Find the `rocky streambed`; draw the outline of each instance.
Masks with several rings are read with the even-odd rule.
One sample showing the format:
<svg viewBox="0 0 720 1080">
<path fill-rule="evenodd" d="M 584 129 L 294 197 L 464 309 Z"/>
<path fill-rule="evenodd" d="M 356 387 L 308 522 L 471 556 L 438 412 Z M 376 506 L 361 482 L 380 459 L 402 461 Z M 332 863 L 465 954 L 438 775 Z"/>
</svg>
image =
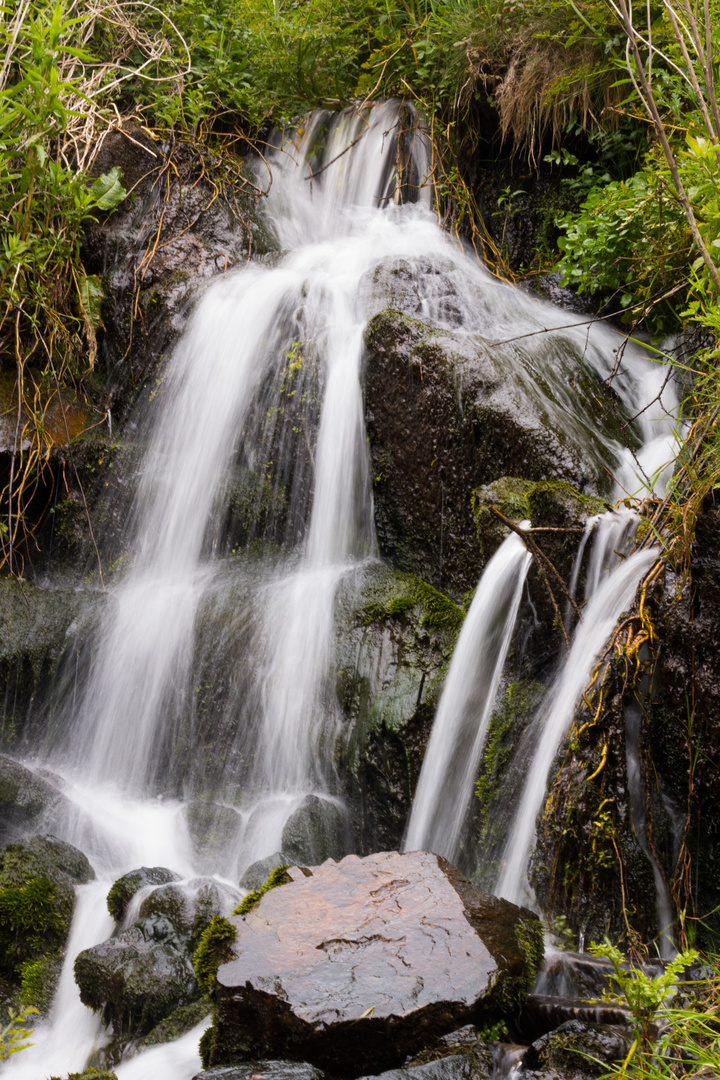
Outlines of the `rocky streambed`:
<svg viewBox="0 0 720 1080">
<path fill-rule="evenodd" d="M 81 1000 L 101 1015 L 112 1036 L 94 1053 L 91 1068 L 73 1078 L 112 1077 L 121 1057 L 120 1078 L 141 1052 L 178 1038 L 199 1037 L 203 1068 L 197 1080 L 310 1080 L 382 1076 L 389 1080 L 487 1080 L 518 1069 L 530 1079 L 596 1075 L 589 1053 L 606 1065 L 625 1054 L 629 1039 L 623 1010 L 533 993 L 532 986 L 573 988 L 591 998 L 608 984 L 600 963 L 553 952 L 543 967 L 543 929 L 535 913 L 479 891 L 448 861 L 426 852 L 385 852 L 364 857 L 350 856 L 314 867 L 278 865 L 262 885 L 237 902 L 243 890 L 222 889 L 211 879 L 187 881 L 164 867 L 141 867 L 115 881 L 106 898 L 115 929 L 106 941 L 80 952 L 72 965 Z M 7 845 L 0 856 L 0 930 L 2 934 L 4 992 L 47 1009 L 56 980 L 67 966 L 67 946 L 74 905 L 73 886 L 91 881 L 94 872 L 84 855 L 68 843 L 41 836 Z M 529 1049 L 511 1039 L 533 1041 Z"/>
</svg>

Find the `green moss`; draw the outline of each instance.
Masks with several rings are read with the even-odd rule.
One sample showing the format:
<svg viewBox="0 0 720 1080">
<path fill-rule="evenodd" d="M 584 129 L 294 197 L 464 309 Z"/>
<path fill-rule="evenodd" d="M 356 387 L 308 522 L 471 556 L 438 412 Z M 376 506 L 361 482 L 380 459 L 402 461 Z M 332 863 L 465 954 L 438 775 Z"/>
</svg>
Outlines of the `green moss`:
<svg viewBox="0 0 720 1080">
<path fill-rule="evenodd" d="M 489 557 L 506 534 L 506 528 L 492 512 L 493 508 L 512 521 L 528 520 L 536 527 L 577 525 L 588 518 L 604 512 L 605 506 L 601 500 L 593 496 L 584 495 L 566 481 L 533 481 L 512 477 L 502 477 L 489 484 L 474 490 L 471 497 L 472 510 L 475 519 L 477 536 L 484 558 Z"/>
<path fill-rule="evenodd" d="M 593 496 L 584 495 L 567 481 L 541 481 L 533 485 L 527 496 L 529 515 L 533 525 L 562 524 L 580 521 L 604 512 L 606 508 L 603 501 Z"/>
<path fill-rule="evenodd" d="M 249 912 L 260 900 L 265 893 L 278 886 L 289 883 L 291 880 L 289 876 L 286 872 L 288 868 L 288 864 L 281 864 L 273 869 L 267 880 L 259 889 L 253 890 L 246 895 L 233 913 L 235 916 L 243 916 Z"/>
<path fill-rule="evenodd" d="M 22 966 L 27 960 L 38 959 L 49 951 L 60 951 L 64 945 L 72 912 L 72 904 L 68 913 L 66 899 L 60 896 L 56 884 L 47 879 L 33 876 L 22 885 L 14 887 L 0 887 L 0 967 L 8 976 L 18 975 Z"/>
<path fill-rule="evenodd" d="M 212 1010 L 212 1003 L 207 996 L 180 1007 L 169 1016 L 160 1021 L 137 1045 L 138 1050 L 176 1040 L 189 1031 L 203 1020 Z"/>
<path fill-rule="evenodd" d="M 509 685 L 505 697 L 493 713 L 489 724 L 481 771 L 476 784 L 476 795 L 480 802 L 482 815 L 486 815 L 493 800 L 498 793 L 498 789 L 514 750 L 527 723 L 542 698 L 546 688 L 540 682 L 514 682 Z"/>
<path fill-rule="evenodd" d="M 465 614 L 465 609 L 457 604 L 448 597 L 415 575 L 397 572 L 394 576 L 392 583 L 392 591 L 386 589 L 362 608 L 359 613 L 359 620 L 367 625 L 384 618 L 400 618 L 417 607 L 421 626 L 428 628 L 447 632 L 453 643 L 459 633 Z"/>
<path fill-rule="evenodd" d="M 544 949 L 543 926 L 537 917 L 531 916 L 526 919 L 520 919 L 515 925 L 513 933 L 517 959 L 520 963 L 514 963 L 503 972 L 494 988 L 493 1005 L 501 1016 L 516 1013 L 520 1011 L 542 965 L 544 957 Z"/>
<path fill-rule="evenodd" d="M 199 1041 L 199 1051 L 201 1062 L 203 1069 L 208 1069 L 212 1063 L 213 1052 L 215 1048 L 216 1030 L 214 1025 L 205 1030 Z"/>
<path fill-rule="evenodd" d="M 237 936 L 237 930 L 227 919 L 221 916 L 215 916 L 208 927 L 202 933 L 199 945 L 193 957 L 193 966 L 198 983 L 206 994 L 210 994 L 213 988 L 218 969 L 221 964 L 226 962 L 233 956 L 231 947 Z"/>
<path fill-rule="evenodd" d="M 41 1014 L 46 1014 L 51 1007 L 60 974 L 61 966 L 60 959 L 54 956 L 47 955 L 35 960 L 27 961 L 20 967 L 20 1001 L 24 1007 L 31 1006 L 38 1009 Z"/>
</svg>

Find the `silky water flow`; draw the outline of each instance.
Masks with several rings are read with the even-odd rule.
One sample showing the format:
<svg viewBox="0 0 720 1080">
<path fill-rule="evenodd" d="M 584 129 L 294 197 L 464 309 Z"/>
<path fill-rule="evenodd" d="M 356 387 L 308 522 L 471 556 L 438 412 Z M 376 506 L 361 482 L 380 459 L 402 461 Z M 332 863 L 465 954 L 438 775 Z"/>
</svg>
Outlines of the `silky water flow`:
<svg viewBox="0 0 720 1080">
<path fill-rule="evenodd" d="M 412 203 L 398 198 L 398 105 L 387 103 L 362 112 L 319 113 L 272 154 L 273 186 L 267 202 L 267 220 L 285 253 L 271 267 L 252 264 L 228 273 L 204 293 L 170 361 L 142 431 L 146 446 L 128 529 L 128 569 L 113 583 L 86 680 L 58 710 L 69 713 L 69 738 L 58 738 L 40 765 L 57 776 L 67 806 L 52 830 L 89 854 L 99 880 L 79 889 L 70 942 L 51 1016 L 34 1032 L 35 1045 L 2 1067 L 8 1076 L 35 1080 L 39 1069 L 59 1073 L 80 1069 L 106 1037 L 99 1020 L 80 1004 L 71 973 L 76 952 L 108 937 L 111 927 L 103 902 L 113 879 L 141 865 L 171 866 L 191 891 L 197 874 L 211 872 L 226 891 L 229 911 L 238 900 L 237 878 L 249 864 L 278 850 L 285 821 L 309 794 L 334 803 L 333 748 L 341 732 L 327 691 L 333 662 L 335 596 L 340 581 L 377 556 L 361 386 L 364 326 L 385 303 L 367 284 L 375 267 L 401 260 L 412 267 L 420 319 L 476 343 L 533 335 L 524 346 L 496 346 L 497 363 L 510 370 L 525 395 L 541 401 L 547 424 L 592 444 L 590 452 L 635 490 L 653 473 L 659 485 L 673 455 L 670 389 L 636 423 L 643 445 L 636 457 L 611 440 L 596 439 L 572 379 L 580 358 L 602 379 L 613 371 L 616 341 L 609 329 L 572 326 L 573 318 L 497 281 L 438 226 L 429 196 L 427 142 L 419 129 L 406 149 L 403 177 L 415 191 Z M 280 394 L 289 357 L 315 370 L 313 389 L 320 402 L 310 448 L 310 478 L 301 472 L 289 499 L 301 523 L 293 552 L 260 563 L 243 641 L 253 675 L 229 706 L 238 710 L 237 750 L 246 770 L 232 853 L 208 868 L 192 848 L 175 767 L 179 716 L 188 703 L 198 620 L 223 590 L 225 560 L 214 554 L 218 512 L 239 445 L 252 457 L 250 431 L 270 385 Z M 412 813 L 407 845 L 429 846 L 452 857 L 460 834 L 524 583 L 529 558 L 518 536 L 508 538 L 491 561 L 472 602 L 446 683 Z M 649 553 L 603 571 L 572 649 L 595 653 L 652 557 Z M 200 1027 L 172 1044 L 154 1048 L 117 1066 L 120 1080 L 152 1074 L 155 1080 L 189 1080 L 197 1070 Z M 628 345 L 614 388 L 630 414 L 657 397 L 665 375 L 639 349 Z M 583 683 L 578 665 L 573 676 L 559 675 L 564 719 Z M 448 304 L 430 265 L 452 282 L 453 306 Z M 533 767 L 535 800 L 548 769 L 541 762 Z M 513 850 L 528 849 L 533 829 L 525 826 Z"/>
</svg>

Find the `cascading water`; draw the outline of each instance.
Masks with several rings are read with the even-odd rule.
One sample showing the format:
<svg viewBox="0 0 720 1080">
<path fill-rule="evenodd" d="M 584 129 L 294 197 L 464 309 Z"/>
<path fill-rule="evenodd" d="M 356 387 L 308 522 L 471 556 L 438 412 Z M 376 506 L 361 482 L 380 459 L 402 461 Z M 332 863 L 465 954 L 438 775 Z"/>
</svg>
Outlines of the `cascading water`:
<svg viewBox="0 0 720 1080">
<path fill-rule="evenodd" d="M 69 735 L 57 738 L 44 763 L 63 778 L 64 809 L 52 830 L 87 851 L 100 878 L 98 897 L 117 876 L 142 864 L 171 866 L 186 878 L 211 871 L 234 883 L 247 864 L 278 850 L 285 822 L 304 797 L 314 794 L 337 803 L 332 754 L 339 734 L 337 704 L 328 688 L 333 661 L 334 607 L 338 583 L 376 555 L 362 401 L 363 332 L 369 318 L 385 304 L 372 287 L 372 271 L 385 262 L 409 261 L 420 317 L 486 351 L 495 365 L 514 376 L 519 401 L 534 401 L 547 426 L 587 446 L 587 460 L 635 490 L 638 473 L 656 474 L 670 457 L 671 434 L 659 396 L 664 374 L 629 345 L 613 386 L 629 415 L 656 396 L 659 402 L 641 416 L 637 460 L 612 439 L 599 446 L 573 381 L 583 366 L 600 380 L 613 373 L 615 337 L 605 328 L 566 327 L 574 320 L 497 281 L 437 226 L 423 181 L 428 169 L 427 146 L 421 131 L 399 148 L 397 104 L 388 103 L 370 110 L 317 114 L 302 133 L 272 154 L 273 186 L 267 209 L 284 254 L 271 266 L 250 265 L 216 283 L 204 294 L 169 364 L 140 433 L 147 447 L 128 529 L 126 575 L 113 585 L 84 693 L 65 702 Z M 217 617 L 230 577 L 226 561 L 217 557 L 220 505 L 236 461 L 261 469 L 272 453 L 288 488 L 285 542 L 295 552 L 261 558 L 242 580 L 247 605 L 236 617 L 245 673 L 228 686 L 226 710 L 235 734 L 223 772 L 207 788 L 221 790 L 238 824 L 221 857 L 192 850 L 181 792 L 192 775 L 195 793 L 210 794 L 186 762 L 191 755 L 180 736 L 181 718 L 189 709 L 198 620 Z M 515 536 L 491 560 L 492 575 L 482 581 L 461 636 L 439 714 L 457 734 L 457 746 L 434 734 L 409 843 L 456 845 L 527 569 L 527 555 Z M 84 1067 L 92 1039 L 102 1037 L 86 1011 L 87 1035 L 76 1041 L 75 999 L 66 992 L 75 951 L 108 933 L 95 908 L 89 913 L 90 886 L 78 904 L 59 997 L 50 1020 L 35 1033 L 36 1048 L 7 1065 L 7 1076 L 34 1080 L 46 1050 L 59 1073 Z M 198 1068 L 196 1029 L 171 1047 L 159 1047 L 119 1066 L 121 1080 L 149 1074 L 188 1080 Z M 306 407 L 303 453 L 279 429 L 289 366 L 296 370 Z M 632 590 L 640 563 L 619 566 L 613 598 Z M 607 603 L 593 620 L 593 649 L 611 614 Z M 451 285 L 452 303 L 437 283 L 439 275 L 422 271 L 421 259 Z M 484 672 L 465 677 L 478 649 L 483 651 Z M 399 205 L 400 178 L 416 202 Z"/>
<path fill-rule="evenodd" d="M 533 722 L 524 747 L 519 750 L 517 758 L 520 773 L 526 773 L 514 822 L 508 836 L 503 859 L 504 867 L 495 890 L 498 895 L 517 903 L 528 903 L 527 868 L 535 831 L 535 822 L 544 798 L 549 770 L 562 738 L 568 731 L 577 702 L 590 677 L 593 667 L 617 620 L 618 615 L 631 603 L 640 580 L 651 567 L 657 556 L 656 549 L 645 549 L 609 570 L 590 599 L 576 630 L 569 656 Z M 620 529 L 624 530 L 626 522 L 620 521 Z"/>
<path fill-rule="evenodd" d="M 487 727 L 510 642 L 531 557 L 520 538 L 512 533 L 494 555 L 481 579 L 459 637 L 437 712 L 415 795 L 404 850 L 428 849 L 453 860 L 456 853 L 485 739 Z"/>
</svg>

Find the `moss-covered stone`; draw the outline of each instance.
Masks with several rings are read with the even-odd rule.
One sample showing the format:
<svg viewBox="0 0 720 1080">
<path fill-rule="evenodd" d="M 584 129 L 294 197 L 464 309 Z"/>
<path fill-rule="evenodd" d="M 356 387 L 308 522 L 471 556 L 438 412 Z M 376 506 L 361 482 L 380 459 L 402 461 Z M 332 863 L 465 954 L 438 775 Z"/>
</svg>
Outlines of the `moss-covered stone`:
<svg viewBox="0 0 720 1080">
<path fill-rule="evenodd" d="M 472 506 L 478 541 L 485 558 L 489 557 L 509 531 L 492 512 L 492 507 L 514 522 L 526 520 L 534 527 L 551 527 L 564 528 L 580 526 L 589 518 L 605 512 L 606 507 L 602 500 L 582 493 L 567 481 L 557 480 L 536 482 L 516 477 L 505 476 L 472 491 Z"/>
<path fill-rule="evenodd" d="M 287 875 L 288 865 L 279 865 L 273 869 L 264 884 L 257 889 L 250 891 L 243 899 L 233 913 L 234 915 L 239 916 L 245 915 L 248 912 L 259 902 L 264 894 L 270 890 L 281 885 L 290 883 L 292 879 Z"/>
<path fill-rule="evenodd" d="M 415 571 L 424 580 L 458 598 L 474 585 L 491 550 L 479 552 L 469 493 L 502 477 L 519 477 L 526 481 L 566 481 L 581 490 L 610 491 L 610 482 L 604 465 L 607 452 L 604 437 L 622 438 L 610 393 L 592 373 L 573 338 L 559 334 L 527 344 L 494 343 L 477 334 L 457 333 L 407 315 L 392 301 L 369 322 L 366 332 L 366 416 L 371 451 L 377 532 L 383 554 L 399 569 Z M 593 393 L 579 392 L 569 401 L 567 383 L 582 377 L 593 381 Z M 451 270 L 437 268 L 439 279 L 453 278 Z M 591 433 L 599 428 L 603 434 L 596 440 Z M 406 304 L 405 289 L 397 302 Z"/>
<path fill-rule="evenodd" d="M 119 923 L 123 921 L 129 903 L 139 890 L 147 886 L 158 886 L 179 880 L 179 875 L 169 869 L 161 867 L 141 867 L 124 875 L 113 883 L 108 893 L 107 900 L 108 911 L 114 920 Z"/>
<path fill-rule="evenodd" d="M 355 851 L 364 852 L 396 849 L 400 845 L 439 695 L 465 611 L 447 597 L 414 576 L 375 563 L 341 584 L 337 599 L 337 650 L 336 693 L 347 727 L 338 753 L 337 770 L 353 827 Z"/>
<path fill-rule="evenodd" d="M 19 986 L 26 972 L 28 992 L 41 993 L 38 981 L 43 967 L 31 968 L 26 965 L 47 959 L 49 964 L 46 970 L 49 974 L 53 961 L 61 955 L 69 934 L 75 902 L 74 884 L 91 880 L 95 876 L 85 856 L 70 845 L 49 836 L 7 845 L 0 855 L 0 970 Z"/>
<path fill-rule="evenodd" d="M 212 1012 L 212 1003 L 208 997 L 202 997 L 196 1001 L 181 1007 L 164 1019 L 136 1044 L 137 1051 L 176 1040 L 198 1025 L 207 1016 Z"/>
<path fill-rule="evenodd" d="M 98 945 L 80 952 L 75 962 L 75 977 L 83 1003 L 102 1014 L 106 1024 L 111 1025 L 116 1036 L 142 1037 L 181 1007 L 190 1005 L 202 995 L 193 968 L 192 959 L 203 932 L 214 917 L 230 906 L 231 898 L 237 897 L 236 890 L 206 878 L 181 885 L 173 881 L 151 888 L 141 901 L 134 924 Z"/>
</svg>

